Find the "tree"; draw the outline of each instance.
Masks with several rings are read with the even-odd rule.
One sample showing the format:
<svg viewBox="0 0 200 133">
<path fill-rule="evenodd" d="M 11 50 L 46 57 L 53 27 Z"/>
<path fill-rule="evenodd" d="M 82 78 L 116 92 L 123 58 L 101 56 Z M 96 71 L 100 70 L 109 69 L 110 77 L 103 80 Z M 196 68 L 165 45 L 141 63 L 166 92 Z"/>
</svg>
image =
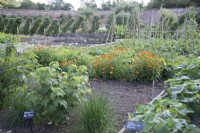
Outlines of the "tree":
<svg viewBox="0 0 200 133">
<path fill-rule="evenodd" d="M 1 15 L 0 17 L 0 32 L 3 32 L 4 26 L 4 19 Z"/>
<path fill-rule="evenodd" d="M 100 17 L 98 16 L 94 16 L 92 23 L 92 27 L 90 31 L 92 33 L 99 29 L 100 23 Z"/>
<path fill-rule="evenodd" d="M 68 11 L 73 9 L 73 7 L 70 3 L 66 3 L 62 0 L 53 0 L 50 4 L 50 10 L 68 10 Z"/>
<path fill-rule="evenodd" d="M 73 9 L 75 7 L 71 6 L 73 5 L 69 3 L 65 3 L 62 8 L 62 10 L 66 10 L 69 11 Z"/>
<path fill-rule="evenodd" d="M 17 7 L 21 4 L 15 0 L 0 0 L 0 7 L 3 7 L 8 5 L 12 6 L 11 5 L 15 7 Z"/>
<path fill-rule="evenodd" d="M 43 21 L 41 17 L 40 17 L 38 18 L 37 18 L 33 25 L 33 26 L 30 30 L 30 35 L 36 34 L 37 33 L 40 26 Z"/>
<path fill-rule="evenodd" d="M 75 20 L 73 19 L 75 18 L 72 18 L 69 20 L 68 21 L 64 26 L 62 29 L 62 33 L 66 33 L 68 30 L 69 32 L 69 30 L 73 24 Z"/>
<path fill-rule="evenodd" d="M 82 6 L 82 7 L 86 8 L 97 9 L 97 5 L 95 0 L 81 0 Z"/>
<path fill-rule="evenodd" d="M 15 34 L 19 33 L 18 32 L 18 30 L 22 22 L 22 18 L 21 17 L 17 17 L 14 21 L 13 25 L 12 25 L 10 33 Z"/>
<path fill-rule="evenodd" d="M 10 33 L 12 25 L 13 25 L 15 19 L 11 17 L 7 17 L 4 22 L 6 25 L 4 28 L 4 32 L 6 33 Z"/>
<path fill-rule="evenodd" d="M 46 35 L 50 35 L 48 36 L 54 35 L 52 36 L 58 35 L 59 31 L 59 24 L 58 20 L 53 20 L 46 33 Z"/>
<path fill-rule="evenodd" d="M 151 9 L 156 8 L 162 8 L 160 7 L 165 8 L 182 8 L 192 6 L 200 6 L 200 1 L 198 0 L 150 0 L 149 5 L 148 3 L 147 8 Z"/>
<path fill-rule="evenodd" d="M 23 34 L 27 35 L 31 34 L 30 33 L 31 26 L 34 20 L 32 17 L 28 17 L 26 20 L 25 24 L 23 28 L 23 32 L 22 30 Z"/>
<path fill-rule="evenodd" d="M 8 16 L 4 18 L 3 23 L 4 23 L 3 32 L 7 31 L 6 30 L 7 24 L 8 26 L 9 20 L 10 18 Z"/>
<path fill-rule="evenodd" d="M 106 2 L 103 2 L 101 5 L 101 10 L 106 11 L 107 10 L 111 10 L 113 6 L 110 0 Z"/>
<path fill-rule="evenodd" d="M 73 26 L 71 30 L 72 33 L 76 33 L 76 30 L 79 29 L 79 28 L 85 19 L 85 16 L 80 15 L 77 19 Z"/>
<path fill-rule="evenodd" d="M 45 10 L 46 8 L 46 4 L 42 3 L 37 3 L 37 9 L 40 10 Z"/>
<path fill-rule="evenodd" d="M 44 18 L 44 20 L 40 27 L 39 26 L 38 34 L 43 35 L 45 35 L 45 29 L 46 31 L 49 25 L 50 25 L 51 21 L 49 17 L 45 17 L 47 18 Z"/>
<path fill-rule="evenodd" d="M 36 5 L 34 2 L 33 2 L 29 0 L 27 0 L 22 2 L 21 3 L 21 4 L 19 8 L 20 9 L 38 9 L 37 3 Z"/>
</svg>

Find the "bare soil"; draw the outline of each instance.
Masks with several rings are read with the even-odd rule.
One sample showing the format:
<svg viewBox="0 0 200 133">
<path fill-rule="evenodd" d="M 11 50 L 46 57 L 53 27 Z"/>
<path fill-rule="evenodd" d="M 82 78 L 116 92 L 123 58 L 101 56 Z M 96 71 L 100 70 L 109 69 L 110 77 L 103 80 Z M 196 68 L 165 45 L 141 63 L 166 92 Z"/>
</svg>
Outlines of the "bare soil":
<svg viewBox="0 0 200 133">
<path fill-rule="evenodd" d="M 124 126 L 128 118 L 128 112 L 134 112 L 134 108 L 136 104 L 145 104 L 151 101 L 153 97 L 157 96 L 162 90 L 162 83 L 160 82 L 156 82 L 153 90 L 153 86 L 152 82 L 128 82 L 124 81 L 104 80 L 96 80 L 90 79 L 90 87 L 93 89 L 95 93 L 100 91 L 103 90 L 107 92 L 110 100 L 116 110 L 117 120 L 116 127 L 118 131 Z M 34 133 L 75 133 L 76 127 L 76 115 L 77 114 L 73 113 L 69 116 L 69 120 L 67 120 L 61 125 L 57 127 L 52 127 L 51 125 L 45 124 L 38 126 L 34 127 Z M 31 132 L 29 127 L 24 128 L 10 129 L 2 130 L 1 123 L 0 124 L 0 133 L 3 132 L 12 131 L 12 133 L 27 133 Z"/>
<path fill-rule="evenodd" d="M 99 91 L 103 89 L 105 89 L 108 93 L 110 100 L 113 104 L 113 105 L 117 112 L 117 119 L 118 123 L 117 124 L 117 128 L 122 128 L 125 124 L 128 118 L 128 112 L 133 113 L 135 105 L 140 104 L 144 104 L 148 103 L 155 97 L 160 93 L 162 92 L 162 83 L 160 82 L 156 82 L 153 90 L 153 83 L 151 82 L 136 82 L 116 81 L 112 80 L 108 81 L 98 80 L 97 81 L 91 80 L 90 83 L 91 84 L 91 88 L 93 88 L 97 91 Z"/>
</svg>

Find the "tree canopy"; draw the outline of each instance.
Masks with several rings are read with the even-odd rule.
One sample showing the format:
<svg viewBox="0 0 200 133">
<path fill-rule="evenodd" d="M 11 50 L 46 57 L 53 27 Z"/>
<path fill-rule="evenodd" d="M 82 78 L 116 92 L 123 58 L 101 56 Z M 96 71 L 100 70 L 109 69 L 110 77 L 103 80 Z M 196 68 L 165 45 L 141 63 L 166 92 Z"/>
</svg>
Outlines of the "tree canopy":
<svg viewBox="0 0 200 133">
<path fill-rule="evenodd" d="M 23 0 L 19 2 L 17 2 L 14 0 L 0 0 L 0 5 L 4 7 L 2 8 L 9 9 L 29 9 L 44 10 L 48 9 L 49 10 L 72 10 L 73 8 L 72 4 L 68 3 L 66 3 L 62 0 L 54 0 L 52 1 L 47 5 L 43 3 L 35 3 L 30 0 Z"/>
<path fill-rule="evenodd" d="M 150 9 L 157 8 L 162 8 L 160 7 L 167 8 L 180 8 L 192 6 L 200 6 L 200 0 L 150 0 L 150 1 L 147 7 Z"/>
</svg>

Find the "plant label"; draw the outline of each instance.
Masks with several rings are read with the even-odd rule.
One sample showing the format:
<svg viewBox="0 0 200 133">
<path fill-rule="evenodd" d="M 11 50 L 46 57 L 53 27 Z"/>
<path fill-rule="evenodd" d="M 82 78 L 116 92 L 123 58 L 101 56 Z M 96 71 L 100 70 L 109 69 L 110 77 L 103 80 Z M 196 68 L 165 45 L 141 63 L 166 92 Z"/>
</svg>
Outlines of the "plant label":
<svg viewBox="0 0 200 133">
<path fill-rule="evenodd" d="M 33 119 L 34 117 L 34 112 L 30 111 L 31 112 L 24 112 L 23 117 L 23 119 Z"/>
<path fill-rule="evenodd" d="M 126 127 L 128 130 L 128 131 L 132 132 L 136 131 L 140 131 L 143 130 L 143 122 L 129 121 L 128 120 Z"/>
</svg>

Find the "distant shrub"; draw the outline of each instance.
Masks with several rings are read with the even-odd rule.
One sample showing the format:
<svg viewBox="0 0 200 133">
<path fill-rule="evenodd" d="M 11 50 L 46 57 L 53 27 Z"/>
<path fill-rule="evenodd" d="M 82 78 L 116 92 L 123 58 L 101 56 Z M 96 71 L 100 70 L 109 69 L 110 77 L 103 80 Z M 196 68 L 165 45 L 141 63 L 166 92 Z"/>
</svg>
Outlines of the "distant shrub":
<svg viewBox="0 0 200 133">
<path fill-rule="evenodd" d="M 77 20 L 74 24 L 71 31 L 72 33 L 76 33 L 76 30 L 79 29 L 79 28 L 83 22 L 85 18 L 84 16 L 79 16 L 77 19 Z"/>
<path fill-rule="evenodd" d="M 0 43 L 5 43 L 11 41 L 11 43 L 15 43 L 19 42 L 19 37 L 18 36 L 14 36 L 10 34 L 0 33 Z"/>
<path fill-rule="evenodd" d="M 4 33 L 5 31 L 7 26 L 10 18 L 9 17 L 5 17 L 3 21 L 4 25 L 3 30 Z"/>
<path fill-rule="evenodd" d="M 69 19 L 69 18 L 62 16 L 64 17 L 62 17 L 59 19 L 59 23 L 60 27 L 63 27 L 65 24 Z"/>
<path fill-rule="evenodd" d="M 4 25 L 5 23 L 4 27 L 4 31 L 2 32 L 7 33 L 9 33 L 12 25 L 12 22 L 14 22 L 14 19 L 10 20 L 12 19 L 10 17 L 6 17 L 4 20 Z"/>
<path fill-rule="evenodd" d="M 129 15 L 123 11 L 122 11 L 116 15 L 116 24 L 119 25 L 123 25 L 123 26 L 127 24 L 129 19 Z"/>
<path fill-rule="evenodd" d="M 39 26 L 38 34 L 45 35 L 45 29 L 46 31 L 49 25 L 50 25 L 51 21 L 49 17 L 45 17 L 47 18 L 44 18 L 44 20 L 40 27 Z"/>
<path fill-rule="evenodd" d="M 59 31 L 59 25 L 58 20 L 53 20 L 51 24 L 46 32 L 46 35 L 50 36 L 53 35 L 53 36 L 58 35 Z"/>
<path fill-rule="evenodd" d="M 19 30 L 19 28 L 22 22 L 22 18 L 20 17 L 19 17 L 15 19 L 10 31 L 12 34 L 17 34 Z"/>
<path fill-rule="evenodd" d="M 100 25 L 100 17 L 98 16 L 94 16 L 92 23 L 92 27 L 90 31 L 91 33 L 94 32 L 99 29 Z"/>
<path fill-rule="evenodd" d="M 40 26 L 43 21 L 41 17 L 40 17 L 36 19 L 34 23 L 32 28 L 30 30 L 30 35 L 33 35 L 37 33 Z"/>
<path fill-rule="evenodd" d="M 0 17 L 0 32 L 3 32 L 4 26 L 4 19 L 1 15 Z"/>
<path fill-rule="evenodd" d="M 30 33 L 31 26 L 34 20 L 32 17 L 28 17 L 26 20 L 25 24 L 23 28 L 22 33 L 26 35 L 29 35 Z"/>
<path fill-rule="evenodd" d="M 68 30 L 69 32 L 69 30 L 73 24 L 75 20 L 72 18 L 69 20 L 68 21 L 61 30 L 62 30 L 62 33 L 66 33 Z"/>
</svg>

